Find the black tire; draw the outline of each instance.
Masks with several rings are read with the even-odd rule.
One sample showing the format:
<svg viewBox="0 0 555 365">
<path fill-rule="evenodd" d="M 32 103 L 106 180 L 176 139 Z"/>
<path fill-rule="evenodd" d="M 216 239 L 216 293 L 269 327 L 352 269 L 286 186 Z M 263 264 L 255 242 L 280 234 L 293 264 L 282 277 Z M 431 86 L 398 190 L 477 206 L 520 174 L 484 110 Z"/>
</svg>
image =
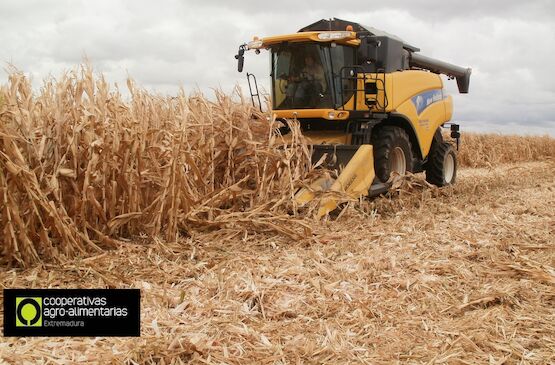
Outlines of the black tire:
<svg viewBox="0 0 555 365">
<path fill-rule="evenodd" d="M 392 169 L 392 156 L 402 150 L 405 160 L 405 168 L 406 172 L 413 172 L 413 156 L 411 144 L 408 136 L 402 128 L 393 126 L 383 126 L 376 131 L 373 135 L 374 161 L 374 167 L 376 175 L 382 182 L 387 182 L 390 177 Z"/>
<path fill-rule="evenodd" d="M 455 150 L 451 143 L 446 142 L 442 142 L 434 143 L 430 152 L 426 166 L 426 180 L 432 184 L 440 187 L 453 184 L 455 183 L 457 171 L 457 159 Z"/>
</svg>

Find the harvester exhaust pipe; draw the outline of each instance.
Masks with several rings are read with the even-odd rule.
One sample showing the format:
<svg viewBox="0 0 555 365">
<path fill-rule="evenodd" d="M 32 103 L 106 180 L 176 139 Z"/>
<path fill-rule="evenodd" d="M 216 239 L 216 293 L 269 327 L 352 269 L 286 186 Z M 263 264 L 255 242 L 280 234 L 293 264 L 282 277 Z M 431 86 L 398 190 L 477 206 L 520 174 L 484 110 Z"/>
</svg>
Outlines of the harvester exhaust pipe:
<svg viewBox="0 0 555 365">
<path fill-rule="evenodd" d="M 414 52 L 410 52 L 410 66 L 429 70 L 435 73 L 441 73 L 447 75 L 447 76 L 456 78 L 458 88 L 460 93 L 468 93 L 471 72 L 471 68 L 465 68 L 418 54 Z"/>
</svg>

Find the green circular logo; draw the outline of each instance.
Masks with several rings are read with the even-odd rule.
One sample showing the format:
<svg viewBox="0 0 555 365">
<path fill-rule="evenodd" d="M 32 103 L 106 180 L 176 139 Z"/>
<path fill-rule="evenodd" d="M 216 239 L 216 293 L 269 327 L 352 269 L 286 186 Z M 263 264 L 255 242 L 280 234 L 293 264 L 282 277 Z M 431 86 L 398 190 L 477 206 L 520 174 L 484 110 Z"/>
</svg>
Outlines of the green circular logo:
<svg viewBox="0 0 555 365">
<path fill-rule="evenodd" d="M 42 326 L 42 298 L 33 297 L 35 298 L 25 297 L 27 298 L 16 298 L 16 327 L 31 327 Z"/>
</svg>

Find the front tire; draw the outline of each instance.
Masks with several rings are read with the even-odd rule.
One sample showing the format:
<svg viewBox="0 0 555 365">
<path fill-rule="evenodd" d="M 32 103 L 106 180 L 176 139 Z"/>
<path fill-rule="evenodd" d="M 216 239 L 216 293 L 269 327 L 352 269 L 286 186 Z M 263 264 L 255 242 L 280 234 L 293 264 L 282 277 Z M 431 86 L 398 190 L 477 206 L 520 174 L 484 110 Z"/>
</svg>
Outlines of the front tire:
<svg viewBox="0 0 555 365">
<path fill-rule="evenodd" d="M 412 172 L 413 168 L 413 156 L 411 144 L 408 136 L 405 131 L 401 128 L 393 126 L 382 126 L 373 137 L 375 174 L 383 182 L 388 182 L 392 172 L 403 175 L 407 172 Z"/>
<path fill-rule="evenodd" d="M 454 184 L 456 179 L 457 169 L 457 162 L 456 153 L 452 145 L 447 142 L 438 142 L 440 143 L 434 144 L 429 156 L 426 168 L 426 180 L 432 184 L 440 187 Z"/>
</svg>

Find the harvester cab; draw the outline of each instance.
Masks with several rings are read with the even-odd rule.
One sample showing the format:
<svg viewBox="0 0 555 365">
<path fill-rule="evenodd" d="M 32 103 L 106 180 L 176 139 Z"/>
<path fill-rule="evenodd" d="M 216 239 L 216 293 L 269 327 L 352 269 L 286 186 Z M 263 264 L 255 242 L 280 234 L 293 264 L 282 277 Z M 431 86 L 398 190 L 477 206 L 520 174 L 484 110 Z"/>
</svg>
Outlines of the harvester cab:
<svg viewBox="0 0 555 365">
<path fill-rule="evenodd" d="M 353 22 L 336 19 L 323 19 L 300 29 L 297 33 L 259 38 L 240 46 L 237 57 L 239 73 L 243 68 L 245 50 L 269 50 L 271 58 L 271 89 L 272 113 L 276 119 L 297 119 L 305 136 L 313 146 L 313 162 L 324 158 L 327 167 L 341 171 L 335 180 L 320 179 L 297 193 L 296 202 L 303 204 L 313 199 L 317 191 L 330 190 L 346 192 L 354 198 L 369 195 L 375 195 L 387 190 L 391 175 L 425 171 L 427 181 L 438 186 L 455 183 L 457 165 L 455 148 L 442 137 L 441 129 L 452 117 L 452 97 L 445 93 L 440 73 L 456 79 L 459 93 L 468 93 L 471 69 L 457 66 L 418 54 L 419 49 L 388 33 Z M 337 207 L 338 202 L 331 198 L 321 202 L 319 216 L 324 215 Z M 459 141 L 458 125 L 451 123 L 451 136 Z"/>
</svg>

